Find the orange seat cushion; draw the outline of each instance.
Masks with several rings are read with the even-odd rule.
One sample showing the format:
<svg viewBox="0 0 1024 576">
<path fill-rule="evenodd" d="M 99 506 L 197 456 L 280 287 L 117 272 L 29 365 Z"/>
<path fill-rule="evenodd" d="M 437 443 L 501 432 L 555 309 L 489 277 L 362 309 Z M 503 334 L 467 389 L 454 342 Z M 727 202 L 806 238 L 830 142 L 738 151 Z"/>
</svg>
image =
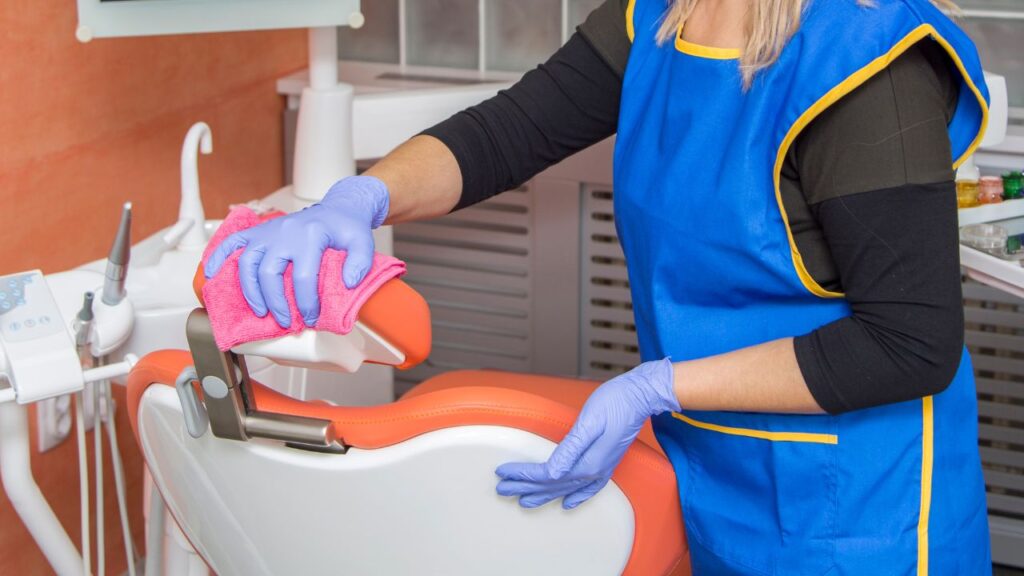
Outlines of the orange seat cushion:
<svg viewBox="0 0 1024 576">
<path fill-rule="evenodd" d="M 445 389 L 484 385 L 490 387 L 515 390 L 551 399 L 571 407 L 578 412 L 600 382 L 587 380 L 487 370 L 460 370 L 442 374 L 423 382 L 405 394 L 401 399 L 404 400 Z M 658 452 L 663 454 L 660 446 L 656 439 L 651 425 L 648 420 L 637 438 Z"/>
<path fill-rule="evenodd" d="M 296 400 L 253 382 L 252 397 L 257 408 L 262 411 L 325 419 L 333 423 L 337 436 L 351 446 L 368 449 L 390 446 L 431 431 L 466 425 L 497 425 L 528 431 L 557 443 L 570 429 L 581 405 L 596 383 L 568 379 L 485 371 L 463 371 L 437 377 L 422 384 L 397 402 L 371 407 L 333 406 Z M 635 521 L 633 550 L 624 574 L 630 576 L 684 575 L 690 573 L 678 493 L 672 465 L 647 437 L 630 448 L 612 477 L 633 506 Z M 150 384 L 172 385 L 182 369 L 191 363 L 191 356 L 185 351 L 165 351 L 148 355 L 137 364 L 128 377 L 129 414 L 137 436 L 137 416 L 142 394 Z"/>
</svg>

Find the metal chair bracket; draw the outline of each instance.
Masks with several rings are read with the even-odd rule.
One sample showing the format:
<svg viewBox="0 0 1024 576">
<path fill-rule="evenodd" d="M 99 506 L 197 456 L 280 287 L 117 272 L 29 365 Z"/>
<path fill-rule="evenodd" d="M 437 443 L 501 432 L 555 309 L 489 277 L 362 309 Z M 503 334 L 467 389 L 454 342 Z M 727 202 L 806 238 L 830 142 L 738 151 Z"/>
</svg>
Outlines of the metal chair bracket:
<svg viewBox="0 0 1024 576">
<path fill-rule="evenodd" d="M 330 420 L 258 411 L 252 401 L 251 382 L 244 358 L 230 351 L 220 351 L 215 342 L 207 313 L 199 307 L 189 315 L 186 327 L 187 338 L 195 366 L 182 372 L 176 384 L 189 434 L 196 438 L 202 436 L 208 427 L 216 437 L 240 441 L 259 438 L 281 441 L 290 447 L 328 453 L 345 453 L 348 447 L 336 435 Z M 199 400 L 193 382 L 199 380 L 204 400 Z"/>
</svg>

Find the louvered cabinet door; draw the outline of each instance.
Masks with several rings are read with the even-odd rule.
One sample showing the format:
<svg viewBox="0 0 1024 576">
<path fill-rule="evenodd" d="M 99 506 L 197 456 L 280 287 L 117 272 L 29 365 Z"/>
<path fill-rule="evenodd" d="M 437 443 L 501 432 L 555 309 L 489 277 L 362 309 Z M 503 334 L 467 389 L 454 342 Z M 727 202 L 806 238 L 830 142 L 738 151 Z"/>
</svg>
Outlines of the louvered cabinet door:
<svg viewBox="0 0 1024 576">
<path fill-rule="evenodd" d="M 530 311 L 532 199 L 528 186 L 499 195 L 485 202 L 433 220 L 397 225 L 394 229 L 394 253 L 408 265 L 407 281 L 429 301 L 432 316 L 433 346 L 429 360 L 409 371 L 396 373 L 396 389 L 399 394 L 419 381 L 442 372 L 467 368 L 486 368 L 527 372 L 533 369 L 529 339 L 534 319 Z"/>
<path fill-rule="evenodd" d="M 582 215 L 581 268 L 582 276 L 581 285 L 580 374 L 590 378 L 607 379 L 629 370 L 640 362 L 625 258 L 615 230 L 611 186 L 583 185 L 581 205 Z"/>
<path fill-rule="evenodd" d="M 1024 301 L 999 290 L 967 280 L 964 285 L 966 332 L 965 336 L 975 368 L 978 393 L 979 441 L 986 482 L 993 549 L 993 558 L 995 562 L 1016 566 L 1024 566 Z"/>
</svg>

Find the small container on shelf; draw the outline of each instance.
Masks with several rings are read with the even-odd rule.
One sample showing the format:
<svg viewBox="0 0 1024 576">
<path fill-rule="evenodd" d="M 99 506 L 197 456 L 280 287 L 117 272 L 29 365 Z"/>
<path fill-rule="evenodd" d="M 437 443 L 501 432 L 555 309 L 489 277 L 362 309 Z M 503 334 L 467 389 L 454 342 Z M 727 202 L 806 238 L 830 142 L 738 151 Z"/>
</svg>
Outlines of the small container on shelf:
<svg viewBox="0 0 1024 576">
<path fill-rule="evenodd" d="M 973 162 L 965 162 L 957 171 L 955 181 L 958 207 L 959 209 L 974 207 L 979 205 L 979 183 L 980 171 Z"/>
<path fill-rule="evenodd" d="M 974 207 L 979 205 L 979 182 L 976 180 L 958 180 L 956 183 L 956 189 L 958 208 L 967 208 Z"/>
<path fill-rule="evenodd" d="M 986 176 L 979 179 L 979 202 L 982 204 L 998 203 L 1003 201 L 1003 182 L 1001 178 L 997 176 Z"/>
<path fill-rule="evenodd" d="M 1022 188 L 1024 188 L 1024 174 L 1020 171 L 1013 171 L 1003 175 L 1003 196 L 1005 200 L 1018 199 L 1022 197 Z"/>
<path fill-rule="evenodd" d="M 1024 236 L 1024 221 L 1018 219 L 1014 220 L 1003 221 L 999 224 L 977 224 L 966 226 L 960 229 L 960 240 L 962 244 L 982 251 L 1005 260 L 1019 260 L 1024 258 L 1024 250 L 1022 250 L 1022 236 Z"/>
</svg>

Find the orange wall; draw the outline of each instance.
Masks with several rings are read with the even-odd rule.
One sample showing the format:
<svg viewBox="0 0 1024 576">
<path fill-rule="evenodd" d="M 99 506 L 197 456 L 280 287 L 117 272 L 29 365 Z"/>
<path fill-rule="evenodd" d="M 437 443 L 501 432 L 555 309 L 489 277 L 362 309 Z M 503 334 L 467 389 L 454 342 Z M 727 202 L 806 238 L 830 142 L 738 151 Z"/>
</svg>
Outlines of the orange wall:
<svg viewBox="0 0 1024 576">
<path fill-rule="evenodd" d="M 32 2 L 0 1 L 0 275 L 38 267 L 51 273 L 103 256 L 110 246 L 121 203 L 130 199 L 135 206 L 133 238 L 139 239 L 175 221 L 179 194 L 179 159 L 181 143 L 190 125 L 202 119 L 212 126 L 215 154 L 200 158 L 201 187 L 208 216 L 224 215 L 228 204 L 261 196 L 279 188 L 283 179 L 281 114 L 284 102 L 275 92 L 275 79 L 303 67 L 307 55 L 304 31 L 253 32 L 167 37 L 95 40 L 85 45 L 75 42 L 75 2 L 67 0 L 36 0 Z M 77 459 L 73 439 L 54 452 L 34 456 L 33 470 L 69 532 L 78 539 Z M 4 496 L 0 493 L 0 574 L 46 574 L 50 571 Z M 141 529 L 141 461 L 121 409 L 118 419 L 131 492 L 134 527 Z M 121 574 L 125 568 L 112 487 L 108 487 L 108 573 Z"/>
</svg>

